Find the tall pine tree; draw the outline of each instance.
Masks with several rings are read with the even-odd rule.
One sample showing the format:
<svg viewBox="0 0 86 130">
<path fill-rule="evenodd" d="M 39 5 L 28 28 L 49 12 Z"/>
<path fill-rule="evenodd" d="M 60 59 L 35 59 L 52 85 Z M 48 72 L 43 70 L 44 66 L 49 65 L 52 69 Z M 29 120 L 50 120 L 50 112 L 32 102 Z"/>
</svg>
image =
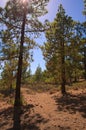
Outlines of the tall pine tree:
<svg viewBox="0 0 86 130">
<path fill-rule="evenodd" d="M 39 23 L 38 17 L 42 16 L 43 15 L 47 12 L 45 8 L 45 7 L 49 1 L 50 0 L 39 0 L 41 1 L 35 0 L 36 1 L 32 0 L 24 0 L 26 1 L 22 0 L 9 0 L 7 3 L 5 8 L 4 9 L 0 9 L 0 22 L 4 23 L 6 27 L 6 29 L 8 29 L 11 33 L 12 37 L 16 40 L 15 35 L 18 35 L 19 43 L 19 50 L 18 65 L 17 74 L 16 85 L 15 102 L 15 106 L 20 106 L 21 104 L 21 94 L 20 90 L 21 86 L 22 67 L 23 61 L 23 50 L 25 41 L 25 37 L 30 37 L 31 40 L 31 34 L 39 32 L 44 30 L 43 26 L 42 25 L 40 21 Z"/>
<path fill-rule="evenodd" d="M 62 94 L 65 94 L 66 92 L 65 86 L 66 80 L 66 61 L 65 63 L 67 53 L 66 50 L 66 49 L 69 45 L 70 40 L 72 33 L 71 34 L 72 30 L 73 22 L 71 18 L 72 17 L 70 17 L 65 14 L 65 10 L 64 10 L 62 5 L 60 5 L 58 11 L 58 12 L 56 16 L 56 18 L 55 18 L 53 23 L 50 23 L 50 28 L 47 32 L 46 30 L 46 37 L 47 41 L 44 46 L 44 55 L 46 62 L 47 67 L 51 72 L 55 78 L 57 75 L 57 81 L 59 77 L 59 79 L 61 84 L 61 90 Z"/>
</svg>

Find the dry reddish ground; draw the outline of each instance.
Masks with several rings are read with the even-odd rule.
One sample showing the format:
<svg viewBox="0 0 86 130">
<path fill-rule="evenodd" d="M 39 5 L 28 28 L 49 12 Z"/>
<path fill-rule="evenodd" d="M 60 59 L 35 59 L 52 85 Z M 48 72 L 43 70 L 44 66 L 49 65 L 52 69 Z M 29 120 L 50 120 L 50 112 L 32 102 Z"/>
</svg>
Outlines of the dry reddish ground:
<svg viewBox="0 0 86 130">
<path fill-rule="evenodd" d="M 27 88 L 23 88 L 23 94 L 26 105 L 23 106 L 21 111 L 15 108 L 15 110 L 14 111 L 13 106 L 7 103 L 7 100 L 3 99 L 5 100 L 0 99 L 0 130 L 13 130 L 13 122 L 14 124 L 14 130 L 20 130 L 18 129 L 25 130 L 86 130 L 86 89 L 83 91 L 82 89 L 76 90 L 71 90 L 67 96 L 62 96 L 59 91 L 51 94 L 47 92 L 45 93 L 39 93 L 29 94 L 29 90 Z"/>
</svg>

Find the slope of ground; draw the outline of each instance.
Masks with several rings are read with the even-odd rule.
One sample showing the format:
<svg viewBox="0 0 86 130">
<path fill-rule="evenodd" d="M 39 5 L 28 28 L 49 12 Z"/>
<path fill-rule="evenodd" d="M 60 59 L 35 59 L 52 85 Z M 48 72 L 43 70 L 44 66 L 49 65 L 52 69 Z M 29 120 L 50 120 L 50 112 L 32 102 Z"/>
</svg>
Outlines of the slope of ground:
<svg viewBox="0 0 86 130">
<path fill-rule="evenodd" d="M 22 110 L 13 109 L 13 106 L 11 105 L 5 100 L 0 99 L 0 130 L 12 130 L 13 125 L 14 123 L 14 130 L 20 130 L 18 129 L 25 130 L 86 130 L 86 90 L 85 88 L 83 92 L 83 89 L 75 90 L 70 90 L 70 94 L 69 94 L 66 96 L 62 96 L 59 91 L 52 94 L 48 93 L 50 92 L 42 93 L 37 93 L 29 94 L 29 92 L 28 88 L 23 88 L 22 91 L 26 105 L 25 104 L 22 108 Z"/>
</svg>

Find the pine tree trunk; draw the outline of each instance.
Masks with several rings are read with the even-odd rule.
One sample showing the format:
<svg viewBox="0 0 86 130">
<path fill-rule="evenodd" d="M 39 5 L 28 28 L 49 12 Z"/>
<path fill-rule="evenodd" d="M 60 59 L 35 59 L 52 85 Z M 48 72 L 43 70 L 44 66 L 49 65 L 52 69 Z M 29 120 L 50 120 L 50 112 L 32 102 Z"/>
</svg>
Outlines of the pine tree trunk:
<svg viewBox="0 0 86 130">
<path fill-rule="evenodd" d="M 21 86 L 21 82 L 22 70 L 23 56 L 23 50 L 24 36 L 25 25 L 26 19 L 26 9 L 24 12 L 22 26 L 21 33 L 21 37 L 20 48 L 19 57 L 18 66 L 17 77 L 16 84 L 15 97 L 15 101 L 14 106 L 20 106 L 21 104 L 21 94 L 20 90 Z"/>
<path fill-rule="evenodd" d="M 77 82 L 77 78 L 76 69 L 75 71 L 74 82 Z"/>
<path fill-rule="evenodd" d="M 61 92 L 63 95 L 66 94 L 65 83 L 65 69 L 64 64 L 64 60 L 61 61 L 63 61 L 62 65 L 61 76 Z"/>
<path fill-rule="evenodd" d="M 84 77 L 86 81 L 86 60 L 85 62 L 85 70 Z"/>
<path fill-rule="evenodd" d="M 61 52 L 61 92 L 63 95 L 66 94 L 65 83 L 65 55 L 64 48 L 65 50 L 64 46 L 64 42 L 62 42 L 61 47 L 62 51 Z"/>
<path fill-rule="evenodd" d="M 86 81 L 86 46 L 84 49 L 84 77 Z"/>
</svg>

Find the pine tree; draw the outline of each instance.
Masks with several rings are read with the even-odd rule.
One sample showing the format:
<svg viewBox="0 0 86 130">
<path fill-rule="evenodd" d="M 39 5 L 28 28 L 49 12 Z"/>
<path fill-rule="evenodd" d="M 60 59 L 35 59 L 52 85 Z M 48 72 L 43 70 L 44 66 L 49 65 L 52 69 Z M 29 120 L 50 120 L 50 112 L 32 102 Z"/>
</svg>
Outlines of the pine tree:
<svg viewBox="0 0 86 130">
<path fill-rule="evenodd" d="M 86 17 L 86 0 L 83 0 L 84 4 L 83 16 L 84 14 Z"/>
<path fill-rule="evenodd" d="M 34 75 L 36 76 L 34 77 L 36 82 L 40 82 L 42 79 L 42 70 L 40 66 L 39 64 L 36 70 Z"/>
<path fill-rule="evenodd" d="M 12 88 L 13 80 L 15 79 L 16 75 L 16 71 L 18 59 L 18 52 L 17 54 L 18 50 L 18 46 L 16 46 L 12 38 L 11 39 L 11 35 L 9 31 L 6 30 L 2 32 L 3 37 L 2 40 L 1 52 L 0 53 L 1 53 L 0 60 L 3 62 L 4 66 L 2 72 L 2 80 L 4 80 L 4 83 L 8 86 L 10 87 L 8 88 Z"/>
<path fill-rule="evenodd" d="M 86 80 L 86 38 L 83 38 L 83 44 L 84 44 L 83 48 L 84 56 L 83 60 L 84 64 L 84 77 Z M 83 14 L 85 17 L 85 22 L 83 24 L 84 29 L 85 31 L 84 30 L 86 36 L 86 0 L 83 0 L 84 4 L 84 7 Z"/>
<path fill-rule="evenodd" d="M 81 34 L 82 32 L 81 40 L 80 51 L 82 55 L 82 61 L 83 67 L 82 65 L 83 68 L 84 78 L 86 81 L 86 22 L 85 22 L 81 24 Z"/>
<path fill-rule="evenodd" d="M 4 9 L 0 9 L 1 14 L 0 21 L 0 22 L 4 23 L 6 27 L 11 33 L 15 40 L 16 42 L 15 35 L 19 36 L 17 38 L 18 41 L 19 39 L 19 46 L 20 44 L 19 49 L 18 65 L 17 76 L 16 85 L 15 102 L 15 106 L 20 106 L 21 104 L 21 95 L 20 91 L 21 85 L 22 67 L 23 61 L 23 51 L 24 51 L 23 49 L 25 41 L 25 37 L 30 37 L 31 34 L 43 31 L 44 29 L 41 23 L 40 21 L 39 23 L 38 17 L 39 17 L 43 15 L 47 12 L 45 8 L 45 7 L 47 4 L 49 0 L 42 0 L 38 1 L 38 0 L 33 1 L 33 0 L 28 1 L 26 0 L 27 1 L 19 0 L 9 0 L 7 3 L 5 8 Z"/>
<path fill-rule="evenodd" d="M 44 56 L 46 61 L 47 67 L 51 72 L 52 74 L 53 72 L 53 76 L 59 78 L 61 85 L 61 90 L 62 94 L 65 94 L 66 92 L 65 88 L 66 78 L 66 71 L 65 73 L 66 65 L 65 58 L 67 54 L 66 49 L 69 46 L 70 38 L 72 34 L 71 32 L 72 32 L 73 21 L 72 21 L 71 17 L 70 17 L 65 14 L 65 10 L 63 9 L 62 5 L 60 5 L 58 11 L 58 12 L 56 16 L 56 18 L 55 18 L 53 23 L 50 23 L 50 28 L 46 33 L 47 42 L 45 43 L 44 50 Z"/>
</svg>

